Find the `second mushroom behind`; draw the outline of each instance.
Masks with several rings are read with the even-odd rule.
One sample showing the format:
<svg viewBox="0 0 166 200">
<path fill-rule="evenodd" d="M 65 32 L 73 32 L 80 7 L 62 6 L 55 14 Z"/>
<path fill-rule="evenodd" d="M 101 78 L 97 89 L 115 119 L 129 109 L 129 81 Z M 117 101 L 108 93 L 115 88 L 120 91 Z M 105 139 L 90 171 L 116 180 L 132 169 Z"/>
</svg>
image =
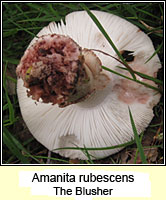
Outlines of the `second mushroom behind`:
<svg viewBox="0 0 166 200">
<path fill-rule="evenodd" d="M 87 159 L 86 155 L 80 150 L 57 150 L 55 149 L 66 147 L 85 147 L 96 148 L 113 146 L 130 141 L 134 136 L 132 130 L 128 113 L 128 106 L 130 106 L 139 133 L 144 130 L 153 118 L 153 106 L 157 104 L 160 97 L 159 93 L 143 86 L 125 79 L 102 69 L 102 65 L 121 73 L 130 77 L 129 72 L 122 70 L 116 66 L 123 66 L 116 60 L 99 52 L 95 52 L 90 49 L 96 49 L 107 53 L 117 58 L 117 56 L 112 48 L 85 11 L 74 12 L 66 16 L 66 25 L 62 23 L 58 25 L 54 22 L 43 28 L 32 41 L 22 57 L 17 69 L 18 80 L 17 89 L 21 111 L 24 119 L 30 131 L 36 139 L 50 150 L 58 153 L 66 157 L 83 159 Z M 149 75 L 153 77 L 161 66 L 157 54 L 145 65 L 146 60 L 153 54 L 154 48 L 150 39 L 146 34 L 139 30 L 136 26 L 117 16 L 99 11 L 92 11 L 100 21 L 120 52 L 124 52 L 133 53 L 126 59 L 132 69 Z M 103 151 L 95 150 L 90 152 L 92 159 L 97 159 L 119 152 L 120 148 Z M 147 80 L 141 78 L 141 81 L 148 82 Z M 80 27 L 80 21 L 82 22 Z"/>
</svg>

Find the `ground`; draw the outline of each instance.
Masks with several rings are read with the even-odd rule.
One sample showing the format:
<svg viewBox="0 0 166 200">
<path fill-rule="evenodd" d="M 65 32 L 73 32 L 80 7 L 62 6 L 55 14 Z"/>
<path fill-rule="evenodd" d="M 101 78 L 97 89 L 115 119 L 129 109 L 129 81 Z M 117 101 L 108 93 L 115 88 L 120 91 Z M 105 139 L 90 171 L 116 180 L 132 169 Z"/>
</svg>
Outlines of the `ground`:
<svg viewBox="0 0 166 200">
<path fill-rule="evenodd" d="M 3 90 L 2 88 L 3 96 L 2 98 L 3 102 L 3 147 L 2 160 L 3 164 L 84 164 L 141 164 L 142 162 L 136 143 L 128 146 L 127 146 L 120 152 L 112 156 L 100 160 L 94 161 L 88 159 L 88 151 L 87 153 L 87 161 L 73 160 L 63 158 L 56 154 L 50 152 L 33 138 L 26 126 L 21 116 L 16 91 L 16 75 L 15 70 L 18 63 L 29 43 L 42 27 L 46 26 L 49 22 L 54 21 L 58 22 L 66 16 L 70 12 L 83 9 L 80 4 L 76 3 L 3 3 Z M 106 11 L 120 16 L 135 24 L 142 30 L 149 35 L 153 42 L 156 52 L 159 56 L 162 66 L 164 61 L 163 50 L 163 3 L 151 3 L 86 3 L 85 5 L 90 9 Z M 160 102 L 154 109 L 155 116 L 149 126 L 140 138 L 148 164 L 161 164 L 164 162 L 163 131 L 163 119 L 164 115 L 163 110 L 163 93 Z M 157 79 L 163 81 L 164 77 L 164 72 L 163 68 L 159 71 Z M 162 94 L 162 85 L 159 85 L 161 92 Z"/>
</svg>

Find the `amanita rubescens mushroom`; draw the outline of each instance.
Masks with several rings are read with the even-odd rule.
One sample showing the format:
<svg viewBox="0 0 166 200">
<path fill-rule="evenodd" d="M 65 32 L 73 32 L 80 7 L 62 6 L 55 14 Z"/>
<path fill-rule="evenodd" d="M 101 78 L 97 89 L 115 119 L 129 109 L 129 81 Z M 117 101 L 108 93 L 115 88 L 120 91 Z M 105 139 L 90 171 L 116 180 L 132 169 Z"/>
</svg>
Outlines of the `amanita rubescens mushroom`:
<svg viewBox="0 0 166 200">
<path fill-rule="evenodd" d="M 63 156 L 73 158 L 86 159 L 86 156 L 80 150 L 54 150 L 58 148 L 69 147 L 106 147 L 121 144 L 130 141 L 134 136 L 132 130 L 128 113 L 128 106 L 130 106 L 138 132 L 141 133 L 148 125 L 153 117 L 153 106 L 157 104 L 161 95 L 155 91 L 144 86 L 103 70 L 102 65 L 131 77 L 130 73 L 116 67 L 123 65 L 116 60 L 99 52 L 90 49 L 96 49 L 107 53 L 117 58 L 114 51 L 97 27 L 85 11 L 78 12 L 74 12 L 66 16 L 66 22 L 65 26 L 62 20 L 58 25 L 54 22 L 43 28 L 32 41 L 23 56 L 17 68 L 18 82 L 17 89 L 22 115 L 27 126 L 36 139 L 50 150 L 58 153 Z M 157 54 L 145 64 L 146 60 L 153 54 L 154 48 L 150 38 L 134 25 L 117 16 L 99 11 L 92 11 L 101 23 L 123 56 L 127 55 L 130 59 L 126 59 L 132 69 L 155 77 L 158 70 L 161 66 Z M 105 151 L 91 151 L 92 159 L 105 157 L 119 151 L 119 148 Z M 153 82 L 137 76 L 137 79 L 150 84 L 156 86 Z"/>
</svg>

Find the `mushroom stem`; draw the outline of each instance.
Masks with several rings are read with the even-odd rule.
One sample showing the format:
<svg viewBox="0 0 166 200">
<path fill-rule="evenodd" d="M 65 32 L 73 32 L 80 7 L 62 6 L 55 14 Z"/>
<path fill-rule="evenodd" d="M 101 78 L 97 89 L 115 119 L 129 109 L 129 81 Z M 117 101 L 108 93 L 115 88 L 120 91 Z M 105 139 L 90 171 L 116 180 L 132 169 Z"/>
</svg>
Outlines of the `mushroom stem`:
<svg viewBox="0 0 166 200">
<path fill-rule="evenodd" d="M 106 75 L 102 73 L 101 63 L 98 57 L 90 50 L 80 48 L 70 37 L 54 34 L 51 35 L 46 35 L 39 38 L 31 47 L 27 49 L 19 64 L 17 68 L 17 75 L 22 78 L 24 82 L 24 86 L 29 89 L 27 92 L 28 96 L 32 96 L 32 99 L 39 101 L 40 97 L 44 103 L 58 104 L 60 108 L 71 104 L 79 102 L 85 99 L 96 90 L 101 89 L 107 85 L 109 79 Z"/>
</svg>

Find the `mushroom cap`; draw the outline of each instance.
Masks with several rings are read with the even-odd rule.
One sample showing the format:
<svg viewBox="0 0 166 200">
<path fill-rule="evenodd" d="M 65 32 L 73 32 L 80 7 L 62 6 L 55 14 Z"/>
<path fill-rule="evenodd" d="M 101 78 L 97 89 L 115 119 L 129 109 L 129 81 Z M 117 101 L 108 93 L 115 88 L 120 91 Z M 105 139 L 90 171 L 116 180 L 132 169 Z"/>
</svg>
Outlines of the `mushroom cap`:
<svg viewBox="0 0 166 200">
<path fill-rule="evenodd" d="M 64 108 L 59 108 L 58 105 L 47 104 L 40 102 L 36 102 L 27 96 L 26 88 L 23 85 L 22 79 L 18 79 L 17 88 L 18 97 L 22 115 L 25 122 L 30 131 L 37 140 L 50 150 L 60 154 L 65 157 L 87 159 L 86 155 L 81 150 L 54 150 L 58 148 L 69 147 L 89 147 L 93 148 L 98 147 L 107 147 L 122 144 L 129 141 L 134 138 L 129 116 L 128 111 L 128 106 L 130 107 L 139 135 L 148 125 L 153 117 L 153 106 L 157 104 L 160 98 L 160 94 L 155 91 L 106 71 L 103 71 L 111 80 L 105 88 L 94 93 L 87 99 L 79 103 L 70 105 Z M 152 42 L 149 37 L 136 26 L 121 18 L 112 14 L 99 11 L 92 11 L 101 23 L 112 40 L 120 52 L 127 51 L 133 51 L 134 60 L 128 64 L 135 70 L 147 74 L 153 77 L 161 66 L 158 56 L 156 55 L 148 62 L 145 64 L 146 60 L 155 52 Z M 100 50 L 113 56 L 117 57 L 115 52 L 89 16 L 85 11 L 78 11 L 68 14 L 65 19 L 66 23 L 65 25 L 62 20 L 59 24 L 52 22 L 44 28 L 36 35 L 40 36 L 54 33 L 68 36 L 74 40 L 77 44 L 83 48 Z M 122 65 L 116 60 L 99 52 L 94 52 L 99 58 L 103 65 L 111 69 L 130 76 L 129 73 L 116 67 Z M 121 148 L 101 151 L 94 150 L 89 152 L 92 159 L 102 158 L 118 152 Z M 28 48 L 37 41 L 37 36 L 31 42 Z M 137 78 L 143 81 L 155 85 L 151 82 L 138 77 Z"/>
</svg>

